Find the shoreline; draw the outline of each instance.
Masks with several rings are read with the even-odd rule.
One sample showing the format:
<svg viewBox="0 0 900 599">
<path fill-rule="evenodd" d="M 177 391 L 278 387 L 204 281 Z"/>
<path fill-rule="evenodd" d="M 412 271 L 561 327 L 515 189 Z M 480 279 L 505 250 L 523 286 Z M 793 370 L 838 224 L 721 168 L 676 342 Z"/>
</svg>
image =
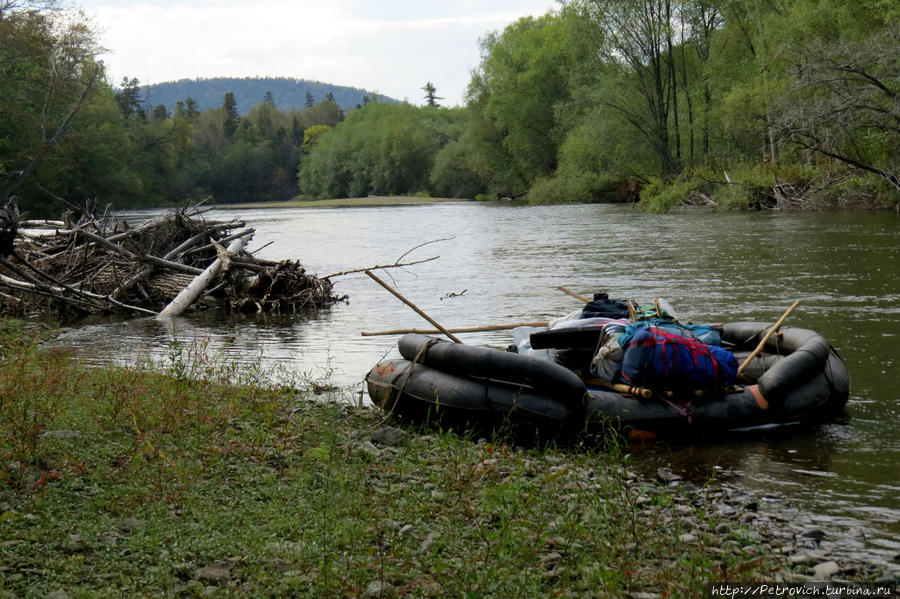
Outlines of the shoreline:
<svg viewBox="0 0 900 599">
<path fill-rule="evenodd" d="M 0 421 L 0 491 L 0 597 L 95 594 L 324 596 L 403 597 L 484 596 L 588 596 L 660 598 L 704 595 L 705 584 L 736 580 L 796 584 L 828 581 L 842 587 L 875 582 L 898 586 L 900 566 L 853 555 L 853 543 L 776 496 L 756 496 L 724 481 L 688 482 L 661 467 L 652 475 L 637 474 L 619 443 L 588 439 L 576 446 L 519 446 L 501 436 L 490 439 L 396 425 L 378 409 L 352 406 L 345 391 L 309 380 L 274 389 L 259 377 L 183 353 L 173 357 L 170 367 L 112 366 L 87 370 L 60 353 L 42 349 L 39 335 L 12 327 L 0 339 L 0 389 L 5 402 Z"/>
<path fill-rule="evenodd" d="M 403 205 L 419 205 L 445 203 L 452 203 L 475 202 L 476 200 L 453 198 L 437 198 L 410 196 L 370 196 L 366 197 L 318 200 L 303 200 L 295 199 L 279 202 L 267 202 L 213 205 L 216 208 L 240 210 L 259 208 L 328 208 L 351 207 L 383 207 Z"/>
<path fill-rule="evenodd" d="M 282 201 L 275 201 L 211 204 L 210 207 L 217 209 L 238 210 L 292 208 L 335 208 L 380 207 L 422 205 L 449 203 L 494 203 L 530 206 L 566 206 L 572 204 L 566 202 L 529 204 L 513 200 L 481 200 L 462 198 L 437 198 L 400 195 L 402 196 L 374 196 L 317 200 L 308 200 L 294 199 Z M 894 207 L 886 206 L 874 206 L 870 202 L 855 206 L 812 207 L 804 209 L 788 209 L 784 210 L 751 208 L 744 206 L 719 206 L 715 208 L 688 204 L 683 204 L 671 207 L 665 212 L 692 211 L 714 213 L 720 211 L 730 211 L 763 214 L 794 214 L 827 212 L 848 213 L 860 213 L 883 212 L 900 213 L 900 203 Z M 623 202 L 577 202 L 577 204 L 601 204 L 617 205 Z M 642 210 L 649 214 L 657 213 L 649 210 Z"/>
</svg>

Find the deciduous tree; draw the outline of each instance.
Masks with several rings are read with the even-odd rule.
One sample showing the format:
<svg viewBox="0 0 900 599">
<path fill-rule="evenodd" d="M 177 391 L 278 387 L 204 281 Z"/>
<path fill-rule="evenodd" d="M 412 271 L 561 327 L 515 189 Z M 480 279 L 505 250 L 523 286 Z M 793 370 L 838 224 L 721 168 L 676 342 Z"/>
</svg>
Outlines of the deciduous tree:
<svg viewBox="0 0 900 599">
<path fill-rule="evenodd" d="M 777 123 L 786 139 L 805 148 L 874 174 L 890 185 L 895 191 L 900 191 L 900 65 L 897 58 L 896 42 L 900 35 L 900 27 L 893 26 L 863 40 L 838 39 L 832 42 L 818 41 L 796 49 L 796 77 L 788 95 L 779 103 Z"/>
<path fill-rule="evenodd" d="M 93 34 L 82 15 L 61 13 L 51 2 L 4 2 L 0 7 L 0 203 L 7 204 L 16 195 L 20 196 L 25 206 L 37 210 L 63 189 L 40 168 L 67 151 L 72 139 L 71 133 L 82 117 L 83 108 L 94 100 L 102 85 L 102 66 L 96 58 L 100 51 Z"/>
</svg>

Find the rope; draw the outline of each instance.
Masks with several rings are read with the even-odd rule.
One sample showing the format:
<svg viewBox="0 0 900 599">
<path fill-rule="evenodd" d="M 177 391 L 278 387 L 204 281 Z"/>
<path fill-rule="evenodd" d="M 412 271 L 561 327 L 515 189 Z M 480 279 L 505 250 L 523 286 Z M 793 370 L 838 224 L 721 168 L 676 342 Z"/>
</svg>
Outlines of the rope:
<svg viewBox="0 0 900 599">
<path fill-rule="evenodd" d="M 690 404 L 686 404 L 682 405 L 677 404 L 662 396 L 662 400 L 676 411 L 679 415 L 687 419 L 688 424 L 692 424 L 692 418 L 693 412 L 690 407 Z"/>
<path fill-rule="evenodd" d="M 436 338 L 430 338 L 423 346 L 411 362 L 411 364 L 403 378 L 402 383 L 397 387 L 390 386 L 397 391 L 396 398 L 393 397 L 393 391 L 389 399 L 389 403 L 393 400 L 390 408 L 387 412 L 388 416 L 392 415 L 397 404 L 413 371 L 414 365 L 419 364 L 424 365 L 422 360 L 429 349 L 434 345 L 442 341 Z"/>
</svg>

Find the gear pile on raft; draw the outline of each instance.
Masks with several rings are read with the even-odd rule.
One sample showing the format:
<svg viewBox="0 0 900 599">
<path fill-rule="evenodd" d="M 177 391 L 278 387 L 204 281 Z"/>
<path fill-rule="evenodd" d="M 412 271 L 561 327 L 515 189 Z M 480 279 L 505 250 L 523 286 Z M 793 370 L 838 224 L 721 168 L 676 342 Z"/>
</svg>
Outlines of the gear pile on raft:
<svg viewBox="0 0 900 599">
<path fill-rule="evenodd" d="M 842 412 L 849 395 L 849 375 L 845 365 L 828 341 L 812 330 L 781 325 L 795 305 L 776 323 L 740 322 L 711 325 L 682 324 L 670 304 L 657 298 L 646 306 L 632 300 L 615 300 L 599 293 L 582 310 L 548 323 L 545 327 L 524 326 L 513 329 L 514 343 L 505 351 L 456 343 L 418 333 L 405 334 L 397 344 L 401 358 L 385 359 L 365 376 L 372 401 L 402 421 L 490 429 L 532 430 L 549 437 L 601 432 L 611 426 L 634 438 L 757 431 L 830 419 Z"/>
<path fill-rule="evenodd" d="M 188 210 L 179 209 L 131 223 L 117 216 L 84 215 L 59 221 L 10 221 L 0 229 L 4 243 L 0 250 L 0 312 L 7 314 L 33 314 L 59 316 L 117 313 L 174 317 L 188 309 L 219 308 L 234 312 L 269 313 L 296 313 L 324 307 L 343 298 L 335 297 L 331 280 L 307 273 L 299 261 L 265 261 L 244 248 L 255 232 L 240 220 L 222 221 L 206 220 L 199 208 Z"/>
</svg>

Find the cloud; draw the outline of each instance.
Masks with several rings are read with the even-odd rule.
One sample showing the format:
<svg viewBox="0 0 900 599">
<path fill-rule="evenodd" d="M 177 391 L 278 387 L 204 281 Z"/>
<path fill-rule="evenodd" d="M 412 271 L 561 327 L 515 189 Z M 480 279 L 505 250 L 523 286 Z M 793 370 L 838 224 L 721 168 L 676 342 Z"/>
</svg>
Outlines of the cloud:
<svg viewBox="0 0 900 599">
<path fill-rule="evenodd" d="M 111 50 L 104 58 L 115 83 L 127 75 L 150 84 L 183 78 L 225 76 L 288 76 L 358 87 L 421 104 L 421 88 L 428 80 L 434 83 L 447 104 L 461 104 L 471 71 L 479 63 L 478 39 L 487 32 L 499 29 L 522 16 L 543 14 L 553 7 L 552 0 L 545 2 L 451 0 L 443 3 L 399 0 L 394 2 L 365 2 L 354 0 L 310 1 L 264 0 L 254 2 L 233 0 L 196 0 L 190 4 L 161 0 L 133 3 L 120 0 L 85 0 L 79 4 L 101 29 L 102 44 Z"/>
</svg>

